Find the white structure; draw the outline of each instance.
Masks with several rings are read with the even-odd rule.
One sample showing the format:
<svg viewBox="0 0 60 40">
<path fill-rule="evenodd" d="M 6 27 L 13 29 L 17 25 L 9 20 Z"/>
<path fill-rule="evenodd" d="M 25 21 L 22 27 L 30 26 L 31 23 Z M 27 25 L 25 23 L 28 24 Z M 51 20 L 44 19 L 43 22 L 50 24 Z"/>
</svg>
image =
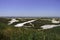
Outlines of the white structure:
<svg viewBox="0 0 60 40">
<path fill-rule="evenodd" d="M 52 19 L 52 23 L 60 23 L 60 21 L 56 21 L 55 19 Z"/>
<path fill-rule="evenodd" d="M 19 20 L 13 19 L 10 21 L 9 21 L 8 25 L 10 25 L 15 22 L 19 22 Z"/>
<path fill-rule="evenodd" d="M 54 28 L 55 27 L 60 26 L 60 25 L 45 25 L 41 26 L 41 28 L 46 29 Z"/>
<path fill-rule="evenodd" d="M 20 23 L 15 25 L 15 27 L 21 27 L 25 25 L 23 24 L 34 22 L 36 20 L 31 20 L 26 22 Z"/>
</svg>

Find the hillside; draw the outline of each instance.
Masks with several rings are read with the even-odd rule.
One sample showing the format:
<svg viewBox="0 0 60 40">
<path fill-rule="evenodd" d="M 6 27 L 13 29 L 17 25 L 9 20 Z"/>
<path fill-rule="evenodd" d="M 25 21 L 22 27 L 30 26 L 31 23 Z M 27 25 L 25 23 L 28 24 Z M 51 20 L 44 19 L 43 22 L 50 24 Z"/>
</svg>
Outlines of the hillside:
<svg viewBox="0 0 60 40">
<path fill-rule="evenodd" d="M 10 25 L 8 25 L 9 21 L 11 21 L 11 18 L 0 18 L 0 40 L 60 40 L 60 26 L 48 29 L 45 29 L 41 28 L 41 26 L 46 25 L 59 25 L 60 23 L 56 24 L 57 23 L 53 23 L 51 22 L 52 18 L 46 18 L 46 21 L 45 18 L 23 18 L 19 19 L 17 18 L 15 19 L 20 21 L 19 22 L 15 22 Z M 29 23 L 24 24 L 24 26 L 20 27 L 16 27 L 13 25 L 19 24 L 17 23 L 22 23 L 27 21 L 31 21 L 29 20 L 36 20 L 36 21 Z M 43 21 L 43 19 L 44 19 L 44 20 Z"/>
</svg>

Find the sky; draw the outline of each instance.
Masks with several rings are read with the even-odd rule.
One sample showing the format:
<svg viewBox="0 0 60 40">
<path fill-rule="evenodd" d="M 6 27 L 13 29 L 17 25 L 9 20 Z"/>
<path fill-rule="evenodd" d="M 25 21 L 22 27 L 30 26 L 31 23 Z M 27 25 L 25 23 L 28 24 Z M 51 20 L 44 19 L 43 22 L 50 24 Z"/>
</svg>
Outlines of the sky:
<svg viewBox="0 0 60 40">
<path fill-rule="evenodd" d="M 33 16 L 40 17 L 38 16 L 47 17 L 60 17 L 60 0 L 0 0 L 0 16 L 31 16 L 35 17 Z"/>
</svg>

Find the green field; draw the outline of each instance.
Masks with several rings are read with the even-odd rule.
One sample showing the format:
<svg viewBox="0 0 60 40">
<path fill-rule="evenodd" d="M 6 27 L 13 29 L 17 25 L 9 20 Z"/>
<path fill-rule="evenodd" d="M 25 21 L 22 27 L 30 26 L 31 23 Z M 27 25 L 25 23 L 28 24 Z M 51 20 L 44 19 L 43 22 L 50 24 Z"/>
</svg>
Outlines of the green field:
<svg viewBox="0 0 60 40">
<path fill-rule="evenodd" d="M 52 21 L 48 21 L 52 19 L 53 18 L 28 18 L 24 19 L 26 18 L 18 19 L 16 19 L 20 21 L 18 22 L 16 22 L 11 25 L 7 25 L 8 23 L 8 21 L 12 20 L 9 18 L 0 18 L 0 40 L 60 40 L 60 27 L 56 27 L 51 29 L 43 29 L 39 27 L 46 24 L 54 24 L 50 22 Z M 35 19 L 33 20 L 38 19 L 34 22 L 31 23 L 35 26 L 34 27 L 29 24 L 26 24 L 22 27 L 14 27 L 15 24 L 27 21 L 32 20 L 33 19 Z M 42 19 L 50 19 L 48 20 L 40 20 Z M 32 26 L 30 27 L 23 27 L 25 26 Z"/>
</svg>

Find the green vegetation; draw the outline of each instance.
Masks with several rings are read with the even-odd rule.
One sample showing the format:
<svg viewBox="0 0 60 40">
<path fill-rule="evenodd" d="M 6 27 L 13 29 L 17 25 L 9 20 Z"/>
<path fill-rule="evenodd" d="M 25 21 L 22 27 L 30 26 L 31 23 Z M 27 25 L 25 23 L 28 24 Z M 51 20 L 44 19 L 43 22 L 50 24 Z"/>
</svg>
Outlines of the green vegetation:
<svg viewBox="0 0 60 40">
<path fill-rule="evenodd" d="M 21 27 L 19 28 L 15 28 L 12 23 L 12 25 L 7 25 L 7 24 L 10 19 L 2 18 L 0 18 L 0 40 L 60 40 L 60 27 L 52 28 L 53 29 L 48 29 L 44 30 L 40 28 L 41 25 L 48 24 L 52 24 L 51 21 L 45 21 L 47 20 L 43 21 L 39 19 L 31 24 L 34 24 L 34 27 L 30 28 Z M 26 20 L 27 22 L 27 19 L 23 20 L 25 21 Z M 28 25 L 27 23 L 26 26 Z M 22 22 L 21 20 L 20 22 Z M 30 20 L 31 20 L 31 19 L 30 18 Z"/>
</svg>

